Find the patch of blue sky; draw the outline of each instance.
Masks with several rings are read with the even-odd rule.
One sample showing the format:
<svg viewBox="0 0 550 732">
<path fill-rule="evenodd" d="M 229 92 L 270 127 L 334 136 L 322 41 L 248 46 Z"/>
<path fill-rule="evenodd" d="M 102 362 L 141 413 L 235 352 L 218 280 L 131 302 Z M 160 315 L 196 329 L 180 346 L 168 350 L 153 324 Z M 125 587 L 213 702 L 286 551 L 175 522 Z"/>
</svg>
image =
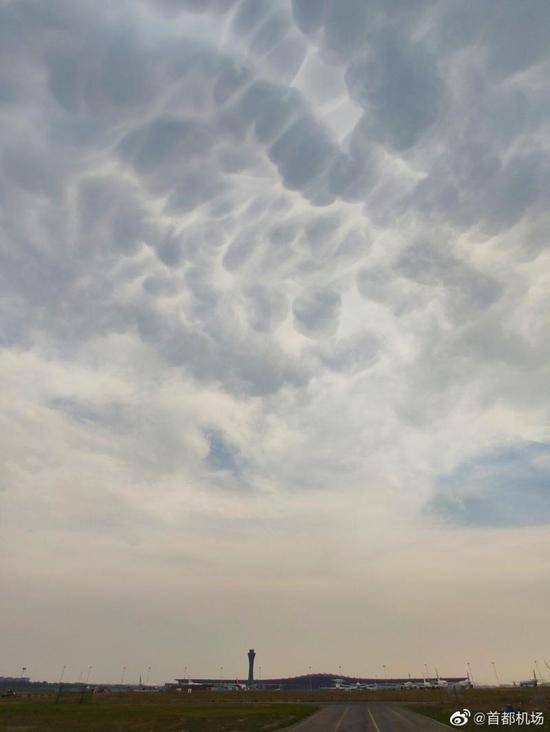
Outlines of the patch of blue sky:
<svg viewBox="0 0 550 732">
<path fill-rule="evenodd" d="M 209 452 L 207 458 L 208 465 L 213 469 L 219 471 L 228 471 L 236 475 L 240 472 L 240 463 L 238 450 L 228 441 L 221 431 L 212 429 L 205 433 L 209 443 Z"/>
<path fill-rule="evenodd" d="M 464 463 L 448 474 L 440 476 L 437 481 L 437 492 L 428 505 L 428 511 L 458 525 L 477 527 L 519 527 L 550 523 L 550 445 L 539 443 L 525 443 L 520 445 L 503 447 Z"/>
</svg>

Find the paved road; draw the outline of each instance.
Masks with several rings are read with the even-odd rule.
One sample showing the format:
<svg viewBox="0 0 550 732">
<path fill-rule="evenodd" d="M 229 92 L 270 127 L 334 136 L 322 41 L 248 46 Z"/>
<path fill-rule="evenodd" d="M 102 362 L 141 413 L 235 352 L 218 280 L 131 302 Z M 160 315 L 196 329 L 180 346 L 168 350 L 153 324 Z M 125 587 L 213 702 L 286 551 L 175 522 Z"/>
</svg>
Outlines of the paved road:
<svg viewBox="0 0 550 732">
<path fill-rule="evenodd" d="M 288 728 L 288 732 L 354 732 L 441 732 L 445 729 L 452 729 L 452 727 L 444 725 L 413 712 L 399 704 L 385 703 L 353 703 L 351 704 L 332 704 L 326 706 L 306 720 Z"/>
</svg>

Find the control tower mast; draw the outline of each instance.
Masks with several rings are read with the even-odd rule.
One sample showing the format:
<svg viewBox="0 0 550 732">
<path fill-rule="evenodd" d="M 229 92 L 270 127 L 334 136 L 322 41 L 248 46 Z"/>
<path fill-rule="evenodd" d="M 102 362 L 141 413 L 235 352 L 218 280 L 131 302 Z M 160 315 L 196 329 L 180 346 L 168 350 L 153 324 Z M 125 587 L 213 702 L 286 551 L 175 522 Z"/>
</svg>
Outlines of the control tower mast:
<svg viewBox="0 0 550 732">
<path fill-rule="evenodd" d="M 250 649 L 248 653 L 249 670 L 248 677 L 248 686 L 252 686 L 254 682 L 254 665 L 255 653 L 254 649 Z"/>
</svg>

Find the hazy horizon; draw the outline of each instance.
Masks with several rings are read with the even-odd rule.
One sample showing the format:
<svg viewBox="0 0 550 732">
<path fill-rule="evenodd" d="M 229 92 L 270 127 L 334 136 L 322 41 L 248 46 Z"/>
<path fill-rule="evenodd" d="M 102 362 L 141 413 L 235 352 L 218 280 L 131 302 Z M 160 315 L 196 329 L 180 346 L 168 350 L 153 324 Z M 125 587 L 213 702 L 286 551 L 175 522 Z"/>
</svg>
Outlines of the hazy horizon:
<svg viewBox="0 0 550 732">
<path fill-rule="evenodd" d="M 370 676 L 423 676 L 424 664 L 444 676 L 464 676 L 469 661 L 476 681 L 493 683 L 493 660 L 503 681 L 530 678 L 535 660 L 550 662 L 547 628 L 550 602 L 550 253 L 550 4 L 542 0 L 471 2 L 459 0 L 176 0 L 0 0 L 0 351 L 2 659 L 0 675 L 17 675 L 25 665 L 34 679 L 73 679 L 93 665 L 92 681 L 117 682 L 125 664 L 129 683 L 148 671 L 155 683 L 190 676 L 244 676 L 247 650 L 255 647 L 263 677 L 325 672 Z"/>
</svg>

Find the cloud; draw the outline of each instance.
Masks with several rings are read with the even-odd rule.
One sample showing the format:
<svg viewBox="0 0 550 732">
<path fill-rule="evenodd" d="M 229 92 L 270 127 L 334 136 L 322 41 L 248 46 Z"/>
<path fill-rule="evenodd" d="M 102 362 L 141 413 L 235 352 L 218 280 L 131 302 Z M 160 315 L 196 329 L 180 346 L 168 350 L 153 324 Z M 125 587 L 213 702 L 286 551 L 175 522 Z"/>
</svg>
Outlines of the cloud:
<svg viewBox="0 0 550 732">
<path fill-rule="evenodd" d="M 361 334 L 355 334 L 351 337 L 321 345 L 319 349 L 319 355 L 325 365 L 332 370 L 353 373 L 364 370 L 372 366 L 378 355 L 381 345 L 379 338 L 370 332 Z"/>
<path fill-rule="evenodd" d="M 337 292 L 317 289 L 305 293 L 295 300 L 293 304 L 293 310 L 296 326 L 299 331 L 311 338 L 319 338 L 331 335 L 337 332 L 341 305 L 341 298 Z"/>
<path fill-rule="evenodd" d="M 129 157 L 138 173 L 145 175 L 149 172 L 154 172 L 155 168 L 160 165 L 165 168 L 167 163 L 174 162 L 183 157 L 187 159 L 195 157 L 202 157 L 207 154 L 212 146 L 212 138 L 207 129 L 194 120 L 164 118 L 160 116 L 142 130 L 135 130 L 124 138 L 121 143 L 121 149 L 125 157 Z"/>
<path fill-rule="evenodd" d="M 370 139 L 378 139 L 392 148 L 406 149 L 418 142 L 422 134 L 436 122 L 443 101 L 444 85 L 437 72 L 437 62 L 423 47 L 411 45 L 407 39 L 389 33 L 378 37 L 370 54 L 365 58 L 358 59 L 351 63 L 346 73 L 346 80 L 350 96 L 366 110 L 369 134 Z"/>
<path fill-rule="evenodd" d="M 477 592 L 477 581 L 460 573 L 466 544 L 470 567 L 490 536 L 501 553 L 485 557 L 488 577 L 521 545 L 539 576 L 525 575 L 525 597 L 535 601 L 548 583 L 540 557 L 545 556 L 546 482 L 549 281 L 548 236 L 549 139 L 548 10 L 541 2 L 457 3 L 366 0 L 131 0 L 114 3 L 11 0 L 0 4 L 0 358 L 4 444 L 0 450 L 6 502 L 6 557 L 21 576 L 43 582 L 59 566 L 56 594 L 69 596 L 62 575 L 74 586 L 77 560 L 98 561 L 93 596 L 104 597 L 102 581 L 119 587 L 116 571 L 135 578 L 137 599 L 157 583 L 162 597 L 177 598 L 182 576 L 193 583 L 193 613 L 216 626 L 215 607 L 232 607 L 236 618 L 249 611 L 231 587 L 253 594 L 243 578 L 277 587 L 278 601 L 266 610 L 258 596 L 249 606 L 267 617 L 264 638 L 296 604 L 297 592 L 312 608 L 329 607 L 331 593 L 352 598 L 358 586 L 364 587 L 364 616 L 379 627 L 381 659 L 393 637 L 384 625 L 388 606 L 397 607 L 392 587 L 407 588 L 411 560 L 426 577 L 426 594 L 441 599 L 441 576 L 458 572 L 465 587 Z M 465 601 L 460 615 L 476 630 L 480 608 Z M 406 612 L 421 619 L 425 610 L 410 595 Z M 179 607 L 170 601 L 167 624 L 180 622 Z M 445 559 L 445 572 L 434 565 L 433 545 Z M 313 652 L 295 627 L 296 647 Z M 334 634 L 333 614 L 318 622 Z M 19 663 L 22 649 L 11 649 L 9 662 Z M 455 649 L 444 652 L 449 667 L 456 658 Z M 204 629 L 196 635 L 206 643 L 214 636 Z M 547 621 L 531 615 L 533 628 Z M 503 586 L 500 607 L 509 606 Z"/>
<path fill-rule="evenodd" d="M 305 116 L 292 124 L 277 140 L 270 149 L 270 158 L 277 166 L 286 187 L 292 190 L 297 189 L 301 190 L 314 183 L 314 179 L 326 171 L 335 153 L 328 134 L 316 121 Z"/>
<path fill-rule="evenodd" d="M 502 291 L 501 285 L 491 277 L 475 270 L 466 263 L 455 258 L 446 248 L 445 242 L 436 243 L 420 242 L 409 246 L 400 257 L 395 267 L 397 272 L 408 279 L 421 285 L 432 286 L 443 286 L 449 300 L 452 314 L 455 318 L 471 318 L 473 313 L 486 310 L 497 301 Z"/>
</svg>

